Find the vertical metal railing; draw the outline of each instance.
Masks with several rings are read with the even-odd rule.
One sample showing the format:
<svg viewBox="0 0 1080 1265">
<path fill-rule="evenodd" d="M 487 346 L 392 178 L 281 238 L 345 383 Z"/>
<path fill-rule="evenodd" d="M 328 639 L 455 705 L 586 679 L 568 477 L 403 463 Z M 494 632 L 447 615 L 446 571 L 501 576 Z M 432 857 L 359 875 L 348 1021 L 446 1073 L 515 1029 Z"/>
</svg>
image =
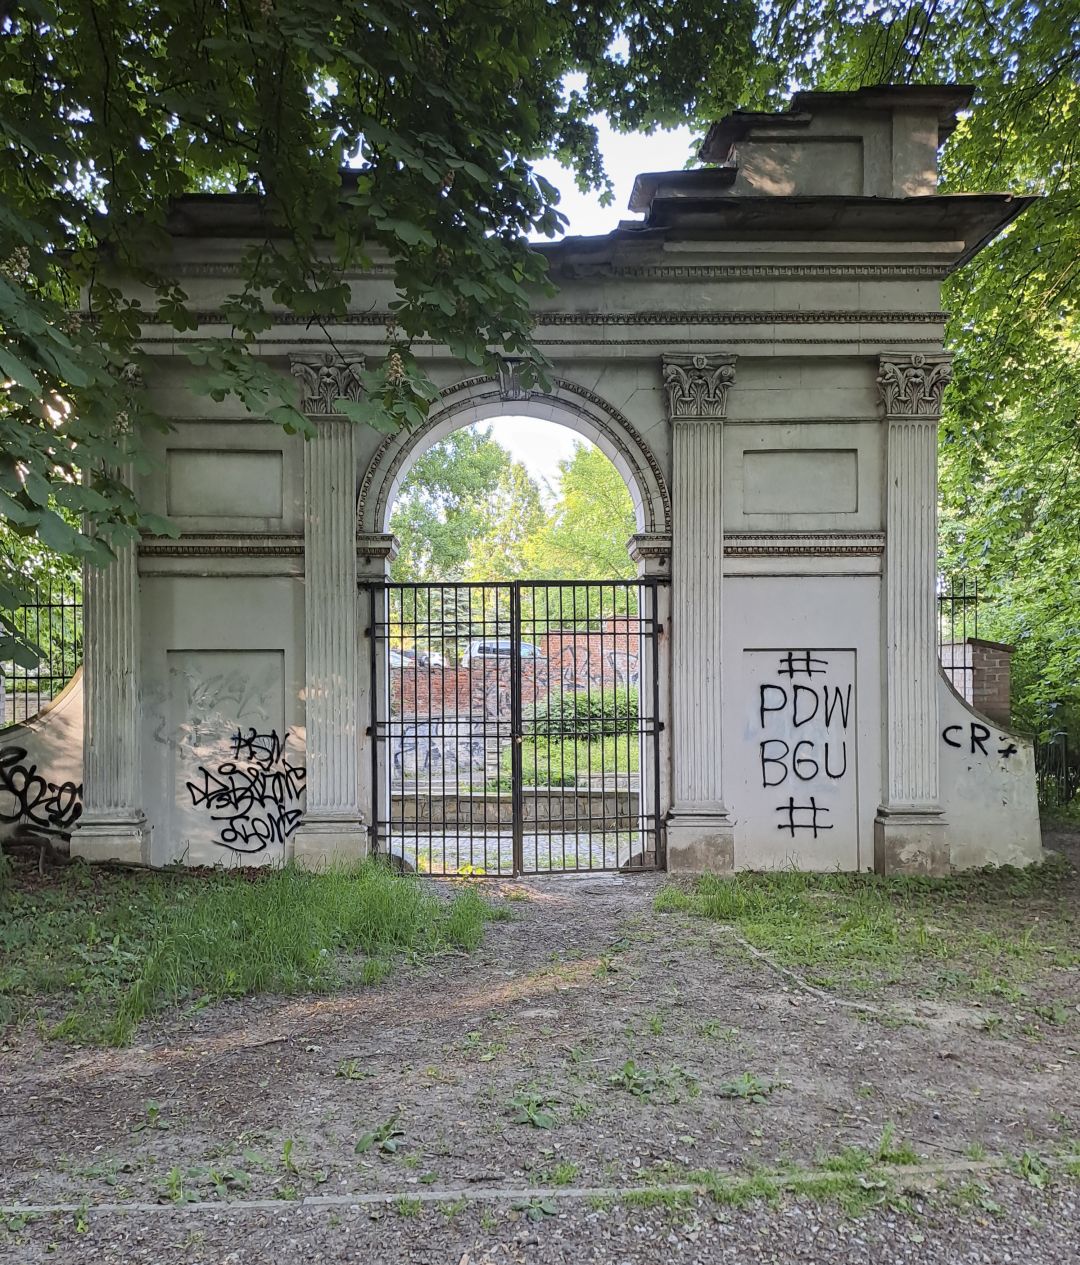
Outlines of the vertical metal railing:
<svg viewBox="0 0 1080 1265">
<path fill-rule="evenodd" d="M 968 639 L 979 635 L 979 604 L 981 600 L 977 577 L 954 575 L 939 578 L 937 599 L 938 607 L 938 653 L 941 666 L 957 691 L 970 703 L 974 695 L 974 677 L 972 651 Z"/>
<path fill-rule="evenodd" d="M 47 582 L 33 589 L 31 600 L 7 614 L 8 626 L 23 640 L 37 648 L 42 658 L 35 664 L 20 664 L 12 659 L 0 663 L 0 726 L 20 723 L 35 716 L 63 690 L 75 674 L 82 660 L 83 610 L 81 595 L 69 585 Z"/>
<path fill-rule="evenodd" d="M 434 873 L 508 874 L 653 868 L 662 863 L 659 736 L 658 583 L 651 578 L 637 581 L 566 581 L 380 585 L 372 600 L 373 765 L 376 851 L 396 856 L 414 869 Z"/>
</svg>

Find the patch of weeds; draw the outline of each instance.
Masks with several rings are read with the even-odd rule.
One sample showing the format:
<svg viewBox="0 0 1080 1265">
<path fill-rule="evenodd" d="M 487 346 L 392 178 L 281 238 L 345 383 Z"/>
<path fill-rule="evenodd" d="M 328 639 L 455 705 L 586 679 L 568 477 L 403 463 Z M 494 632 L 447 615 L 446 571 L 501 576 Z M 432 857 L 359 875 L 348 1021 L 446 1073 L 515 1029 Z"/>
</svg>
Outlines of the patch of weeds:
<svg viewBox="0 0 1080 1265">
<path fill-rule="evenodd" d="M 783 1088 L 780 1083 L 762 1081 L 759 1077 L 750 1073 L 741 1073 L 740 1075 L 718 1087 L 717 1091 L 720 1097 L 738 1099 L 755 1103 L 764 1103 L 776 1089 Z"/>
<path fill-rule="evenodd" d="M 400 1217 L 407 1218 L 419 1216 L 422 1209 L 422 1200 L 413 1197 L 401 1196 L 395 1200 L 395 1210 Z"/>
<path fill-rule="evenodd" d="M 479 1220 L 480 1228 L 487 1232 L 490 1232 L 497 1228 L 498 1222 L 496 1216 L 490 1211 L 486 1209 L 480 1213 Z"/>
<path fill-rule="evenodd" d="M 451 1219 L 461 1214 L 468 1206 L 468 1200 L 464 1197 L 460 1197 L 453 1201 L 445 1201 L 441 1202 L 436 1205 L 438 1211 L 444 1216 Z"/>
<path fill-rule="evenodd" d="M 555 1202 L 550 1198 L 536 1198 L 527 1200 L 519 1200 L 511 1205 L 513 1210 L 522 1213 L 531 1221 L 541 1221 L 546 1217 L 557 1215 L 557 1208 Z"/>
<path fill-rule="evenodd" d="M 283 1141 L 281 1159 L 281 1165 L 288 1172 L 295 1174 L 299 1173 L 299 1167 L 294 1155 L 295 1147 L 294 1139 L 288 1138 Z"/>
<path fill-rule="evenodd" d="M 982 1143 L 976 1141 L 969 1144 L 965 1151 L 965 1155 L 971 1160 L 979 1163 L 987 1158 L 987 1151 L 985 1147 Z"/>
<path fill-rule="evenodd" d="M 366 957 L 360 968 L 359 980 L 362 985 L 372 987 L 378 984 L 386 977 L 390 970 L 390 964 L 382 957 Z"/>
<path fill-rule="evenodd" d="M 277 1188 L 278 1197 L 284 1200 L 294 1201 L 300 1199 L 300 1194 L 298 1188 L 291 1184 L 284 1184 Z"/>
<path fill-rule="evenodd" d="M 504 892 L 504 897 L 507 901 L 516 902 L 529 902 L 533 899 L 531 894 L 526 889 L 520 888 L 514 888 Z"/>
<path fill-rule="evenodd" d="M 823 1157 L 820 1162 L 820 1166 L 829 1172 L 860 1173 L 869 1168 L 871 1163 L 871 1157 L 860 1147 L 847 1147 L 837 1154 Z"/>
<path fill-rule="evenodd" d="M 835 985 L 882 987 L 891 982 L 926 989 L 928 962 L 941 963 L 935 974 L 940 989 L 1002 997 L 1014 1004 L 1024 998 L 1023 983 L 1058 960 L 1074 966 L 1080 959 L 1068 913 L 1063 903 L 1073 869 L 1057 857 L 1039 866 L 971 871 L 941 879 L 867 874 L 812 874 L 795 870 L 724 877 L 704 876 L 692 887 L 668 886 L 657 895 L 656 911 L 686 913 L 733 925 L 752 946 L 766 951 L 778 962 Z M 1056 900 L 1061 908 L 1046 908 Z"/>
<path fill-rule="evenodd" d="M 586 1100 L 578 1099 L 571 1104 L 570 1111 L 570 1117 L 572 1121 L 578 1122 L 582 1122 L 589 1119 L 594 1113 L 596 1109 L 595 1106 Z"/>
<path fill-rule="evenodd" d="M 335 1072 L 336 1077 L 356 1081 L 368 1078 L 372 1073 L 363 1066 L 358 1058 L 352 1058 L 344 1059 L 339 1062 Z"/>
<path fill-rule="evenodd" d="M 963 1209 L 976 1209 L 994 1216 L 1004 1215 L 1004 1209 L 994 1198 L 990 1187 L 983 1183 L 964 1181 L 948 1189 L 947 1198 L 956 1206 Z"/>
<path fill-rule="evenodd" d="M 19 1018 L 46 1004 L 53 1012 L 44 1030 L 56 1038 L 117 1045 L 129 1043 L 139 1022 L 168 1007 L 210 1004 L 217 999 L 263 993 L 329 993 L 347 985 L 357 972 L 364 982 L 376 983 L 396 956 L 423 957 L 451 948 L 475 949 L 493 909 L 472 886 L 463 887 L 447 902 L 415 876 L 397 874 L 377 859 L 356 866 L 312 872 L 290 865 L 271 868 L 253 878 L 250 871 L 193 876 L 172 872 L 125 875 L 73 864 L 28 890 L 10 890 L 0 908 L 0 941 L 6 962 L 0 977 L 0 1011 Z"/>
<path fill-rule="evenodd" d="M 375 1129 L 367 1131 L 360 1136 L 354 1147 L 354 1154 L 364 1154 L 373 1149 L 385 1154 L 395 1154 L 399 1149 L 405 1132 L 396 1124 L 400 1113 L 396 1113 Z"/>
<path fill-rule="evenodd" d="M 1048 1004 L 1034 1006 L 1035 1013 L 1046 1022 L 1056 1026 L 1064 1025 L 1069 1021 L 1070 1015 L 1068 1007 L 1059 1000 Z"/>
<path fill-rule="evenodd" d="M 188 1174 L 178 1166 L 173 1166 L 164 1178 L 163 1192 L 166 1198 L 173 1203 L 195 1202 L 199 1197 L 196 1191 L 190 1188 Z"/>
<path fill-rule="evenodd" d="M 648 1021 L 648 1030 L 654 1035 L 658 1036 L 662 1034 L 664 1029 L 664 1025 L 662 1017 L 658 1014 L 653 1014 Z"/>
<path fill-rule="evenodd" d="M 1025 1150 L 1014 1164 L 1015 1171 L 1027 1181 L 1033 1187 L 1040 1190 L 1044 1189 L 1050 1177 L 1050 1169 L 1042 1158 L 1035 1152 Z"/>
<path fill-rule="evenodd" d="M 983 1031 L 990 1033 L 995 1033 L 1002 1029 L 1004 1022 L 1003 1016 L 995 1014 L 987 1014 L 981 1021 L 978 1026 Z"/>
<path fill-rule="evenodd" d="M 148 1130 L 168 1130 L 171 1126 L 170 1122 L 164 1118 L 160 1104 L 153 1100 L 149 1100 L 144 1104 L 145 1118 L 137 1123 L 132 1127 L 132 1132 L 136 1133 Z"/>
<path fill-rule="evenodd" d="M 704 1022 L 697 1027 L 699 1035 L 711 1039 L 718 1039 L 728 1042 L 734 1041 L 739 1035 L 739 1028 L 724 1025 L 717 1019 Z"/>
<path fill-rule="evenodd" d="M 555 1102 L 538 1091 L 530 1090 L 522 1090 L 515 1094 L 509 1103 L 512 1113 L 512 1122 L 516 1124 L 527 1124 L 538 1129 L 550 1129 L 556 1126 L 558 1119 L 554 1110 Z"/>
<path fill-rule="evenodd" d="M 578 1164 L 567 1161 L 563 1161 L 553 1166 L 551 1170 L 544 1175 L 544 1181 L 548 1184 L 556 1186 L 567 1186 L 572 1185 L 579 1175 L 580 1168 Z"/>
<path fill-rule="evenodd" d="M 641 1099 L 650 1099 L 657 1094 L 664 1094 L 667 1101 L 674 1103 L 680 1100 L 682 1090 L 686 1090 L 692 1097 L 697 1095 L 699 1088 L 697 1080 L 676 1065 L 665 1071 L 638 1065 L 634 1059 L 628 1059 L 619 1070 L 608 1077 L 608 1084 Z"/>
<path fill-rule="evenodd" d="M 885 1124 L 877 1148 L 875 1157 L 878 1162 L 899 1166 L 913 1166 L 919 1164 L 919 1156 L 910 1145 L 897 1140 L 895 1127 L 891 1122 Z"/>
</svg>

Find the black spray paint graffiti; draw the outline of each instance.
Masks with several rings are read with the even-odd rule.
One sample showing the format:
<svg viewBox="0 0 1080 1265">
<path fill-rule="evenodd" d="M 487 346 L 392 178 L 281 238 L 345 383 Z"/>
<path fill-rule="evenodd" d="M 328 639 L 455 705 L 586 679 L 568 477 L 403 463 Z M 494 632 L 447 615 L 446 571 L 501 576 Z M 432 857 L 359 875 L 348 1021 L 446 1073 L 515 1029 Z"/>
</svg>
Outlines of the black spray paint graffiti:
<svg viewBox="0 0 1080 1265">
<path fill-rule="evenodd" d="M 758 724 L 764 732 L 772 716 L 789 731 L 787 738 L 771 737 L 759 741 L 760 776 L 763 789 L 816 782 L 823 774 L 827 784 L 843 780 L 849 769 L 847 735 L 852 716 L 853 682 L 839 685 L 815 679 L 828 675 L 831 661 L 810 651 L 789 651 L 780 657 L 775 675 L 783 681 L 782 685 L 770 680 L 758 686 Z M 797 832 L 808 831 L 815 840 L 822 831 L 835 829 L 825 818 L 833 811 L 811 795 L 806 802 L 791 795 L 774 810 L 782 816 L 777 828 L 794 838 Z M 813 737 L 794 737 L 811 724 Z"/>
<path fill-rule="evenodd" d="M 275 730 L 261 734 L 250 728 L 246 734 L 238 730 L 232 737 L 232 759 L 222 762 L 213 770 L 199 765 L 202 782 L 187 782 L 193 805 L 208 809 L 212 821 L 221 823 L 217 843 L 235 853 L 252 854 L 264 851 L 270 844 L 283 844 L 295 831 L 303 816 L 301 802 L 306 780 L 306 767 L 293 764 L 286 757 L 287 738 L 281 739 Z"/>
<path fill-rule="evenodd" d="M 969 745 L 969 755 L 975 755 L 977 751 L 984 755 L 990 755 L 985 743 L 992 739 L 993 731 L 988 727 L 978 722 L 972 721 L 966 726 L 959 724 L 953 724 L 945 727 L 942 733 L 943 741 L 949 746 L 960 750 Z M 997 747 L 997 754 L 1006 759 L 1019 751 L 1018 747 L 1003 734 L 992 740 L 1005 745 Z M 966 741 L 960 741 L 950 735 L 963 732 L 966 727 L 968 731 Z"/>
<path fill-rule="evenodd" d="M 57 783 L 49 782 L 38 773 L 36 764 L 25 764 L 28 752 L 22 747 L 11 746 L 0 749 L 0 791 L 11 795 L 13 802 L 9 809 L 0 807 L 0 822 L 24 824 L 57 834 L 68 835 L 82 813 L 83 785 L 68 781 Z"/>
</svg>

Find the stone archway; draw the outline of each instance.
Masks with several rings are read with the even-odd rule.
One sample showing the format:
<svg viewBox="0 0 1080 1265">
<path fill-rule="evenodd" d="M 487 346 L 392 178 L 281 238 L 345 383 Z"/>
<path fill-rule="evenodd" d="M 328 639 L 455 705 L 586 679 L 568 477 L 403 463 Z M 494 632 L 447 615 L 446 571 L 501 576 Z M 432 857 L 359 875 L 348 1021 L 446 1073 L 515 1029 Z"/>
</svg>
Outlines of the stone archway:
<svg viewBox="0 0 1080 1265">
<path fill-rule="evenodd" d="M 357 529 L 360 536 L 369 540 L 386 534 L 396 492 L 409 468 L 423 452 L 461 426 L 510 413 L 556 422 L 578 432 L 605 453 L 622 475 L 634 504 L 641 550 L 646 551 L 651 540 L 660 548 L 670 539 L 671 500 L 662 468 L 640 433 L 620 411 L 592 391 L 564 379 L 554 379 L 551 392 L 527 390 L 515 385 L 516 376 L 510 365 L 500 380 L 485 375 L 461 380 L 445 388 L 423 427 L 386 437 L 359 478 L 357 505 Z"/>
</svg>

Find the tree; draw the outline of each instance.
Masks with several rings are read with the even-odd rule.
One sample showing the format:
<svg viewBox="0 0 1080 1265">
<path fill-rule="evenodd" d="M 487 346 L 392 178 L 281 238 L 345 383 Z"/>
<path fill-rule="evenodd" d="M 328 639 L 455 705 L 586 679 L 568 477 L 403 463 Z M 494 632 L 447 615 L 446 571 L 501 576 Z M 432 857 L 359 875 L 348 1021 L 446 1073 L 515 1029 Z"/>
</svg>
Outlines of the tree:
<svg viewBox="0 0 1080 1265">
<path fill-rule="evenodd" d="M 558 497 L 553 511 L 540 528 L 523 543 L 524 567 L 531 578 L 615 579 L 632 577 L 636 572 L 627 550 L 627 542 L 637 529 L 632 500 L 621 475 L 608 458 L 592 445 L 578 444 L 571 459 L 561 461 Z"/>
<path fill-rule="evenodd" d="M 321 324 L 344 312 L 350 297 L 344 271 L 389 259 L 399 295 L 385 361 L 365 374 L 366 400 L 342 407 L 356 420 L 389 430 L 422 420 L 433 390 L 408 353 L 412 339 L 427 334 L 473 365 L 489 365 L 500 347 L 543 369 L 529 334 L 529 291 L 545 285 L 543 260 L 526 242 L 526 233 L 560 231 L 556 191 L 532 171 L 531 160 L 551 153 L 574 165 L 580 183 L 606 189 L 591 116 L 601 110 L 625 130 L 715 113 L 736 104 L 752 57 L 753 4 L 748 0 L 591 0 L 522 0 L 504 8 L 458 0 L 5 0 L 0 5 L 0 360 L 0 512 L 16 533 L 36 536 L 57 552 L 101 562 L 140 532 L 172 531 L 137 504 L 125 472 L 141 460 L 144 431 L 157 425 L 140 386 L 138 335 L 148 321 L 190 333 L 196 324 L 168 257 L 168 213 L 175 197 L 196 191 L 241 194 L 258 208 L 263 228 L 242 256 L 240 275 L 223 308 L 232 322 L 229 337 L 184 343 L 199 376 L 192 382 L 216 400 L 234 394 L 252 413 L 307 434 L 292 385 L 251 352 L 279 308 Z M 0 609 L 16 602 L 19 576 L 9 567 L 0 578 Z M 85 534 L 64 519 L 65 510 L 90 524 Z M 569 71 L 582 72 L 571 90 L 562 86 Z"/>
<path fill-rule="evenodd" d="M 953 383 L 947 395 L 941 434 L 942 568 L 979 573 L 980 589 L 992 598 L 980 619 L 981 631 L 1018 645 L 1014 668 L 1019 719 L 1034 730 L 1058 727 L 1064 716 L 1080 738 L 1080 279 L 1080 10 L 1074 0 L 1066 4 L 1027 0 L 890 0 L 872 8 L 859 0 L 777 2 L 762 8 L 761 46 L 773 49 L 773 59 L 757 68 L 752 96 L 776 99 L 792 74 L 804 85 L 842 90 L 880 82 L 956 81 L 975 85 L 973 105 L 946 145 L 942 157 L 942 191 L 1005 190 L 1042 196 L 997 239 L 944 285 L 944 302 L 952 314 L 946 341 L 955 354 Z"/>
<path fill-rule="evenodd" d="M 392 569 L 393 580 L 401 582 L 461 580 L 467 569 L 476 539 L 487 530 L 491 503 L 513 463 L 508 451 L 490 438 L 491 429 L 469 428 L 456 431 L 421 455 L 402 481 L 389 526 L 401 545 Z"/>
<path fill-rule="evenodd" d="M 545 513 L 539 488 L 522 463 L 515 461 L 500 472 L 497 486 L 488 506 L 482 530 L 473 542 L 466 578 L 475 581 L 501 581 L 522 578 L 526 571 L 524 544 L 544 525 Z"/>
</svg>

